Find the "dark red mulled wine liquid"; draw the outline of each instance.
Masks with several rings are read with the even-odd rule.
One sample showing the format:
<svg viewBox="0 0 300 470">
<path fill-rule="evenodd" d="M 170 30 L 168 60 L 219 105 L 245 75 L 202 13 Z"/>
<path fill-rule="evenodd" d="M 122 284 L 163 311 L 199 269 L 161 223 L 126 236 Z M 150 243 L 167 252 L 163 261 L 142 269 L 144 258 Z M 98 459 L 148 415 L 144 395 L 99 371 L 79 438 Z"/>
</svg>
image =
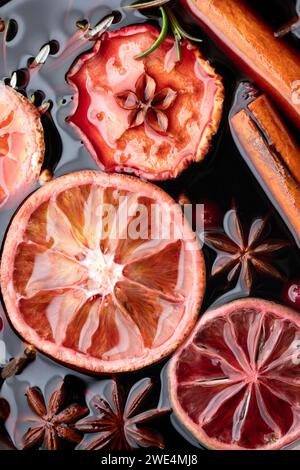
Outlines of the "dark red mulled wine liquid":
<svg viewBox="0 0 300 470">
<path fill-rule="evenodd" d="M 43 116 L 47 148 L 45 166 L 54 171 L 54 177 L 82 169 L 97 169 L 96 165 L 74 131 L 65 121 L 72 108 L 72 92 L 65 79 L 66 72 L 79 54 L 91 48 L 93 43 L 76 40 L 76 21 L 87 19 L 93 26 L 114 10 L 121 12 L 113 28 L 148 21 L 158 24 L 154 16 L 149 19 L 142 15 L 128 10 L 119 10 L 131 0 L 11 0 L 0 2 L 0 15 L 5 21 L 12 20 L 10 33 L 5 42 L 4 33 L 0 33 L 0 79 L 9 79 L 12 72 L 22 70 L 17 74 L 19 90 L 31 97 L 36 92 L 36 100 L 51 100 L 51 110 Z M 177 179 L 159 185 L 176 199 L 184 191 L 193 202 L 215 201 L 223 214 L 230 210 L 234 200 L 247 221 L 273 211 L 271 219 L 271 237 L 293 239 L 245 164 L 234 144 L 229 130 L 227 118 L 238 82 L 247 78 L 240 75 L 223 53 L 182 8 L 179 6 L 181 20 L 193 34 L 203 38 L 201 49 L 224 79 L 227 91 L 223 121 L 211 151 L 202 165 L 194 165 Z M 19 446 L 23 428 L 22 422 L 29 412 L 24 393 L 28 386 L 39 386 L 48 397 L 56 382 L 62 377 L 70 375 L 80 379 L 74 386 L 84 390 L 92 387 L 94 391 L 99 381 L 99 393 L 103 390 L 102 377 L 94 378 L 83 375 L 62 366 L 39 354 L 37 359 L 19 376 L 8 380 L 3 384 L 0 395 L 9 400 L 10 412 L 6 427 L 14 443 Z M 192 451 L 194 442 L 180 426 L 174 417 L 166 417 L 154 426 L 162 431 L 166 441 L 166 450 Z M 266 0 L 262 2 L 253 0 L 254 7 L 262 9 L 262 14 L 277 28 L 290 19 L 295 10 L 293 0 Z M 23 351 L 23 343 L 11 329 L 4 313 L 4 307 L 0 305 L 0 364 Z M 161 393 L 163 401 L 167 401 L 164 366 L 167 361 L 140 372 L 125 375 L 121 379 L 128 386 L 145 377 L 152 377 L 156 384 L 154 400 L 149 406 L 158 401 Z M 202 312 L 222 297 L 222 302 L 242 295 L 238 288 L 224 295 L 223 280 L 209 281 Z M 281 287 L 280 283 L 263 278 L 255 284 L 252 295 L 269 299 L 280 300 Z M 299 277 L 300 259 L 298 251 L 292 249 L 280 261 L 282 269 L 290 279 Z M 27 67 L 43 45 L 51 41 L 51 54 L 44 66 L 28 75 Z M 7 212 L 1 211 L 0 216 L 0 244 L 4 239 L 6 230 L 16 209 Z M 215 256 L 211 250 L 204 248 L 209 271 Z M 0 449 L 7 447 L 7 441 L 0 438 Z"/>
</svg>

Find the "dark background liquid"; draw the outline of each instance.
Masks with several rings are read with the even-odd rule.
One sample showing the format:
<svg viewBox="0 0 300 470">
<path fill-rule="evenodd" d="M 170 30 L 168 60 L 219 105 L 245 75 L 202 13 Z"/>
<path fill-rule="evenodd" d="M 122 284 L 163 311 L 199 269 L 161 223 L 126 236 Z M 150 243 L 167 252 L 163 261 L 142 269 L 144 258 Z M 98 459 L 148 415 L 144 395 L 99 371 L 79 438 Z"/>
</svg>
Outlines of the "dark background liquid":
<svg viewBox="0 0 300 470">
<path fill-rule="evenodd" d="M 92 43 L 78 44 L 77 48 L 66 53 L 66 45 L 76 32 L 76 21 L 86 19 L 94 26 L 112 10 L 119 11 L 121 6 L 128 4 L 128 0 L 12 0 L 0 2 L 0 16 L 5 20 L 13 20 L 8 42 L 4 40 L 4 34 L 0 33 L 0 79 L 9 79 L 13 71 L 18 71 L 18 89 L 30 97 L 37 91 L 36 100 L 44 98 L 52 103 L 50 111 L 43 116 L 47 148 L 44 167 L 51 168 L 55 177 L 82 169 L 97 169 L 96 165 L 74 131 L 65 121 L 72 108 L 72 92 L 65 80 L 65 74 L 78 55 L 92 47 Z M 175 198 L 185 191 L 193 202 L 202 203 L 208 200 L 216 201 L 224 213 L 230 209 L 234 200 L 246 222 L 271 212 L 271 238 L 292 239 L 285 225 L 276 213 L 247 167 L 234 144 L 228 127 L 227 116 L 234 97 L 234 92 L 239 82 L 245 80 L 221 51 L 182 8 L 178 6 L 184 26 L 195 35 L 204 39 L 201 50 L 224 78 L 227 93 L 223 121 L 212 150 L 202 165 L 194 165 L 175 180 L 159 184 Z M 9 379 L 2 385 L 1 395 L 9 401 L 10 415 L 5 424 L 10 437 L 18 447 L 25 428 L 23 422 L 30 414 L 26 401 L 25 392 L 28 386 L 39 386 L 48 398 L 57 381 L 66 376 L 77 377 L 79 381 L 72 382 L 72 388 L 84 391 L 99 386 L 99 394 L 103 389 L 103 381 L 110 377 L 95 378 L 83 375 L 59 365 L 39 353 L 37 358 L 20 376 Z M 136 373 L 126 374 L 121 377 L 122 384 L 127 388 L 145 377 L 153 378 L 155 385 L 154 390 L 145 406 L 146 410 L 159 402 L 167 404 L 167 395 L 164 362 Z M 276 30 L 295 15 L 295 0 L 252 0 L 251 2 Z M 165 438 L 167 450 L 192 450 L 194 442 L 172 416 L 165 418 L 152 426 L 161 430 Z M 3 307 L 0 303 L 0 314 L 3 324 L 0 334 L 0 339 L 6 346 L 6 361 L 22 352 L 24 345 L 8 324 Z M 259 277 L 250 295 L 271 299 L 280 300 L 281 283 Z M 297 248 L 290 250 L 278 260 L 281 268 L 288 278 L 299 277 L 300 259 Z M 52 54 L 40 70 L 29 75 L 26 67 L 43 45 L 51 41 Z M 209 282 L 202 312 L 226 293 L 224 278 Z M 126 25 L 148 21 L 158 24 L 155 17 L 148 18 L 138 13 L 122 10 L 119 22 L 114 25 L 115 29 Z M 7 228 L 16 208 L 10 211 L 0 213 L 0 243 L 2 244 Z M 209 271 L 215 255 L 210 249 L 204 248 Z M 3 429 L 0 435 L 0 449 L 7 446 Z M 299 40 L 289 37 L 294 46 L 299 47 Z M 223 302 L 231 298 L 231 291 L 222 298 Z M 244 292 L 238 292 L 234 295 L 242 296 Z"/>
</svg>

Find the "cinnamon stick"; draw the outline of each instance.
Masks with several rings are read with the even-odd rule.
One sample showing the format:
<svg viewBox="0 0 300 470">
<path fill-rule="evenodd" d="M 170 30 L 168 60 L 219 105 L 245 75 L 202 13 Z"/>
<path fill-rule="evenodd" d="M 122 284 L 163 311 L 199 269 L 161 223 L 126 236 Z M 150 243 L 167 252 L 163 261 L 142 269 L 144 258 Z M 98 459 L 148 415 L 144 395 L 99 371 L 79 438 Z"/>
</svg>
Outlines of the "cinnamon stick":
<svg viewBox="0 0 300 470">
<path fill-rule="evenodd" d="M 285 123 L 277 111 L 270 99 L 265 95 L 261 95 L 247 106 L 256 120 L 260 128 L 264 129 L 267 138 L 271 146 L 273 146 L 276 151 L 281 157 L 296 182 L 300 184 L 300 148 L 295 138 L 289 131 Z"/>
<path fill-rule="evenodd" d="M 200 22 L 225 49 L 228 54 L 240 68 L 273 97 L 300 130 L 300 55 L 289 45 L 283 40 L 276 38 L 272 30 L 247 4 L 246 0 L 180 0 L 184 5 L 188 6 L 194 15 Z"/>
<path fill-rule="evenodd" d="M 300 149 L 293 137 L 287 129 L 280 116 L 267 97 L 263 95 L 250 103 L 230 117 L 230 124 L 233 136 L 246 162 L 271 201 L 282 217 L 293 235 L 298 246 L 300 247 L 300 172 L 299 168 L 300 156 Z"/>
</svg>

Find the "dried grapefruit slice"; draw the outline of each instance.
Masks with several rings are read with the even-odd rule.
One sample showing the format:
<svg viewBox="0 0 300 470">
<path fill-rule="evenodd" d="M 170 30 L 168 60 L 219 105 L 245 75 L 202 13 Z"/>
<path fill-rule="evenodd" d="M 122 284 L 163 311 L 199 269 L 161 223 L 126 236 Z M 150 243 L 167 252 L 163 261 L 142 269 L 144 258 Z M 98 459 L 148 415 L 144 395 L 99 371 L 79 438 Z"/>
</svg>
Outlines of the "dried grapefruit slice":
<svg viewBox="0 0 300 470">
<path fill-rule="evenodd" d="M 12 222 L 4 246 L 1 268 L 1 286 L 8 315 L 13 325 L 24 339 L 55 359 L 79 369 L 95 373 L 118 372 L 138 369 L 161 359 L 177 347 L 194 326 L 202 299 L 205 281 L 205 265 L 197 239 L 182 214 L 180 207 L 165 192 L 154 186 L 129 176 L 84 171 L 64 176 L 49 183 L 29 197 L 19 210 Z M 167 217 L 170 222 L 170 237 L 157 228 L 161 220 L 166 227 Z"/>
<path fill-rule="evenodd" d="M 5 207 L 7 208 L 17 202 L 20 197 L 26 195 L 32 188 L 39 175 L 43 161 L 45 148 L 44 141 L 44 135 L 39 113 L 32 103 L 26 98 L 10 87 L 0 82 L 0 208 Z"/>
<path fill-rule="evenodd" d="M 256 449 L 260 450 L 279 449 L 300 438 L 300 316 L 296 312 L 280 305 L 259 299 L 243 299 L 223 306 L 207 313 L 201 318 L 192 335 L 172 358 L 169 371 L 169 391 L 174 411 L 180 420 L 203 445 L 211 449 L 230 450 Z"/>
<path fill-rule="evenodd" d="M 150 180 L 161 180 L 175 177 L 192 162 L 202 160 L 207 152 L 213 135 L 217 131 L 221 116 L 223 101 L 223 86 L 220 78 L 209 64 L 202 57 L 199 50 L 190 43 L 185 42 L 182 47 L 182 60 L 178 62 L 176 46 L 173 38 L 169 37 L 149 56 L 137 60 L 136 56 L 150 47 L 160 34 L 154 27 L 147 25 L 138 25 L 124 28 L 104 35 L 95 45 L 93 51 L 80 57 L 67 74 L 68 82 L 75 88 L 75 111 L 68 121 L 77 128 L 88 149 L 99 166 L 107 171 L 124 171 L 138 175 Z"/>
</svg>

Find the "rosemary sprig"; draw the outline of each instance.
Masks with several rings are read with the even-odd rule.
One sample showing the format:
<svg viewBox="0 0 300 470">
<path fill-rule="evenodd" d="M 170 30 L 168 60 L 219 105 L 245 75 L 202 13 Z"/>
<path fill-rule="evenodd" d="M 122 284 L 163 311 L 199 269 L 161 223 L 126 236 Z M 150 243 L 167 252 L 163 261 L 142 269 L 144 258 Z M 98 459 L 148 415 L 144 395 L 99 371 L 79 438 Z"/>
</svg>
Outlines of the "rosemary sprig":
<svg viewBox="0 0 300 470">
<path fill-rule="evenodd" d="M 159 36 L 152 46 L 149 49 L 135 57 L 136 59 L 140 59 L 147 56 L 157 49 L 164 40 L 166 37 L 168 32 L 169 22 L 167 14 L 164 8 L 160 6 L 160 10 L 162 15 L 162 27 L 161 32 Z"/>
<path fill-rule="evenodd" d="M 130 9 L 139 9 L 139 10 L 151 8 L 159 7 L 165 4 L 170 2 L 172 0 L 153 0 L 153 1 L 138 3 L 126 6 L 125 8 Z"/>
<path fill-rule="evenodd" d="M 182 37 L 181 36 L 177 30 L 174 26 L 172 22 L 171 25 L 171 26 L 173 34 L 175 39 L 177 51 L 178 61 L 180 62 L 182 57 L 181 46 L 181 41 Z"/>
<path fill-rule="evenodd" d="M 194 42 L 203 42 L 203 40 L 199 38 L 197 38 L 191 35 L 184 30 L 177 19 L 170 7 L 166 7 L 167 14 L 169 18 L 172 25 L 180 38 L 181 37 L 182 40 L 183 38 L 188 39 Z"/>
<path fill-rule="evenodd" d="M 155 0 L 147 2 L 131 4 L 125 8 L 141 10 L 158 7 L 161 12 L 162 16 L 162 25 L 161 32 L 159 36 L 155 42 L 148 50 L 141 54 L 136 57 L 136 59 L 140 59 L 147 56 L 157 49 L 165 39 L 170 25 L 176 44 L 178 59 L 178 61 L 181 61 L 182 55 L 181 46 L 181 42 L 184 38 L 194 42 L 202 42 L 202 39 L 197 38 L 192 36 L 183 29 L 171 8 L 167 5 L 164 7 L 165 4 L 170 3 L 171 0 Z"/>
</svg>

